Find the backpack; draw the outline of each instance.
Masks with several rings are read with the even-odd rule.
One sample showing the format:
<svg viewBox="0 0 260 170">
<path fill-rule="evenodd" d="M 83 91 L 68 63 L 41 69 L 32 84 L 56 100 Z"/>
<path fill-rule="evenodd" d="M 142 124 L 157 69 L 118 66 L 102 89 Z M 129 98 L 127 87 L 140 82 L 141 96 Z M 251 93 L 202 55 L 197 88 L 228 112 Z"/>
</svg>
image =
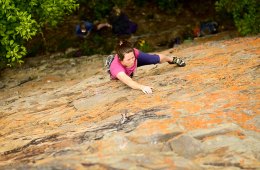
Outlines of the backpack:
<svg viewBox="0 0 260 170">
<path fill-rule="evenodd" d="M 110 74 L 110 66 L 112 62 L 114 59 L 115 55 L 112 54 L 110 55 L 106 58 L 105 64 L 106 72 Z"/>
<path fill-rule="evenodd" d="M 201 30 L 201 34 L 204 35 L 214 34 L 218 32 L 218 23 L 213 21 L 211 22 L 206 22 L 202 23 L 200 28 Z"/>
</svg>

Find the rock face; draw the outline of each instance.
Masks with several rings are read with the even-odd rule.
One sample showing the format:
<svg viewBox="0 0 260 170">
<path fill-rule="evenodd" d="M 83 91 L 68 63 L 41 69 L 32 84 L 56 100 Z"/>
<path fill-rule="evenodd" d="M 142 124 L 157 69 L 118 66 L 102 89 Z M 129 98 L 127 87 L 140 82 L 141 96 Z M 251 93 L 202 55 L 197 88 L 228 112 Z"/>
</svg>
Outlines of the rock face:
<svg viewBox="0 0 260 170">
<path fill-rule="evenodd" d="M 118 81 L 110 81 L 109 76 L 104 72 L 103 65 L 104 56 L 83 57 L 68 59 L 51 57 L 47 60 L 27 61 L 27 66 L 22 69 L 4 71 L 1 78 L 0 88 L 0 169 L 145 169 L 222 169 L 231 170 L 260 168 L 260 146 L 259 83 L 259 73 L 260 40 L 259 36 L 228 39 L 220 34 L 207 38 L 202 38 L 190 44 L 182 44 L 176 48 L 167 50 L 161 53 L 180 56 L 186 60 L 188 66 L 181 68 L 167 64 L 139 67 L 133 79 L 139 82 L 154 87 L 154 94 L 146 95 L 140 91 L 130 89 Z"/>
</svg>

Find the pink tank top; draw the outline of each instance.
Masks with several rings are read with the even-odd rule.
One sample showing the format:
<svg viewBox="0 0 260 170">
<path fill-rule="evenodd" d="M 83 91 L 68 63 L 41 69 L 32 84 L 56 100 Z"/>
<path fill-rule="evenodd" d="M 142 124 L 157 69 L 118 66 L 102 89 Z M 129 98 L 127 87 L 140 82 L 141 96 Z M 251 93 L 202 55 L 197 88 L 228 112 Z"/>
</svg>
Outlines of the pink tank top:
<svg viewBox="0 0 260 170">
<path fill-rule="evenodd" d="M 116 54 L 114 59 L 111 64 L 110 67 L 111 78 L 113 79 L 117 79 L 117 77 L 116 77 L 119 72 L 123 72 L 127 75 L 129 76 L 136 70 L 137 66 L 137 59 L 139 55 L 139 51 L 138 50 L 134 48 L 134 51 L 136 59 L 135 58 L 134 65 L 132 67 L 128 68 L 127 68 L 121 64 L 121 63 L 117 54 Z"/>
</svg>

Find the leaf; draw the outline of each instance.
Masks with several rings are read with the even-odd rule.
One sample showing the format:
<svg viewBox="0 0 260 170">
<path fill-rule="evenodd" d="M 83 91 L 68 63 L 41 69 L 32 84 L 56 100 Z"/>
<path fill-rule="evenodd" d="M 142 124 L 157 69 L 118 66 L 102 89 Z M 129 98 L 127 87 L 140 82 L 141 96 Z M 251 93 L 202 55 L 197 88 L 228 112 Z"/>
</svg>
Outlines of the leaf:
<svg viewBox="0 0 260 170">
<path fill-rule="evenodd" d="M 16 54 L 18 52 L 19 48 L 18 46 L 15 46 L 14 51 Z"/>
<path fill-rule="evenodd" d="M 11 61 L 14 62 L 15 62 L 16 58 L 14 57 L 13 56 Z"/>
<path fill-rule="evenodd" d="M 11 46 L 14 42 L 14 40 L 11 40 L 10 43 Z"/>
</svg>

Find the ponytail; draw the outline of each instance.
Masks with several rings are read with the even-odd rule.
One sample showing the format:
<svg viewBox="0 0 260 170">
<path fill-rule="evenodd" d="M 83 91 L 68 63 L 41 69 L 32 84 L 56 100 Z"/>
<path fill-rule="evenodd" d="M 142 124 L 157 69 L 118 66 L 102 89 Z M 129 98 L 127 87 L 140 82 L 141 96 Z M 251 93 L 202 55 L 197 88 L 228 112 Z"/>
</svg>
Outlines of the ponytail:
<svg viewBox="0 0 260 170">
<path fill-rule="evenodd" d="M 116 45 L 116 50 L 115 48 L 117 55 L 118 53 L 118 56 L 121 61 L 124 59 L 124 55 L 125 53 L 134 52 L 132 43 L 129 42 L 125 40 L 120 40 L 117 46 Z"/>
</svg>

